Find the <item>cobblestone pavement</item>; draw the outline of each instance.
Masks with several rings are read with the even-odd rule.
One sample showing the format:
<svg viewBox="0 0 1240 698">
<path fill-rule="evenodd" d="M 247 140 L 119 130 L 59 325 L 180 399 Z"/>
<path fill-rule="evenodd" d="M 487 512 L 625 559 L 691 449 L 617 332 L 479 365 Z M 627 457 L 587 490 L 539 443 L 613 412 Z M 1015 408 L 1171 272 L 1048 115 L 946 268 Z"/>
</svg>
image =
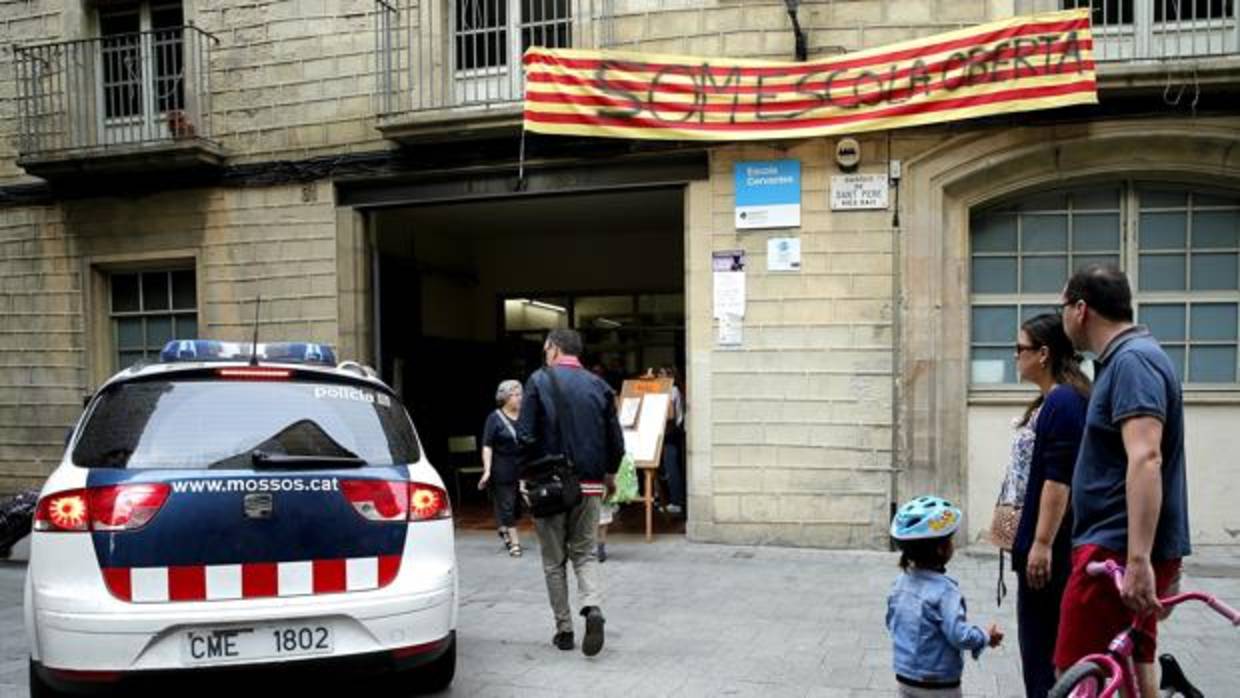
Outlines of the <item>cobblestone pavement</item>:
<svg viewBox="0 0 1240 698">
<path fill-rule="evenodd" d="M 468 533 L 458 539 L 461 584 L 458 674 L 449 696 L 745 696 L 814 698 L 894 695 L 889 646 L 883 625 L 886 590 L 897 571 L 893 554 L 691 544 L 671 535 L 648 545 L 636 537 L 614 537 L 608 546 L 611 559 L 603 566 L 606 583 L 607 644 L 601 656 L 591 659 L 550 646 L 553 629 L 534 540 L 521 560 L 506 557 L 493 533 Z M 966 696 L 1022 696 L 1011 598 L 997 611 L 993 599 L 997 560 L 994 556 L 965 554 L 953 561 L 949 571 L 961 581 L 975 622 L 999 621 L 1009 633 L 1008 645 L 967 663 L 964 686 Z M 1191 678 L 1212 698 L 1240 696 L 1240 632 L 1198 608 L 1183 608 L 1164 626 L 1162 648 L 1177 655 Z M 26 698 L 26 646 L 20 629 L 22 564 L 0 562 L 0 696 Z M 1187 567 L 1186 588 L 1204 589 L 1240 606 L 1240 551 L 1231 548 L 1201 551 Z"/>
</svg>

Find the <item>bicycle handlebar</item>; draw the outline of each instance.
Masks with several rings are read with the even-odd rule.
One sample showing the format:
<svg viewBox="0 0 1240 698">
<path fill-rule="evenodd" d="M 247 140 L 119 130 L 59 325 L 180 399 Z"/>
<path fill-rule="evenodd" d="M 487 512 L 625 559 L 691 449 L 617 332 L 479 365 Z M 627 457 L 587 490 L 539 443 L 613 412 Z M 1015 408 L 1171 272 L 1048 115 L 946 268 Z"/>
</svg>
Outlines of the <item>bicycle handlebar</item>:
<svg viewBox="0 0 1240 698">
<path fill-rule="evenodd" d="M 1165 608 L 1169 608 L 1184 602 L 1193 600 L 1201 601 L 1228 620 L 1231 624 L 1240 627 L 1240 612 L 1216 597 L 1202 592 L 1190 592 L 1159 599 Z M 1089 562 L 1086 567 L 1086 573 L 1091 576 L 1100 576 L 1105 575 L 1112 578 L 1118 591 L 1122 591 L 1125 568 L 1112 560 Z"/>
<path fill-rule="evenodd" d="M 1089 562 L 1086 567 L 1086 571 L 1089 576 L 1100 576 L 1105 575 L 1113 578 L 1118 589 L 1122 589 L 1122 584 L 1124 568 L 1113 560 Z"/>
<path fill-rule="evenodd" d="M 1240 611 L 1232 608 L 1217 598 L 1211 597 L 1204 600 L 1210 607 L 1231 621 L 1233 625 L 1240 626 Z"/>
</svg>

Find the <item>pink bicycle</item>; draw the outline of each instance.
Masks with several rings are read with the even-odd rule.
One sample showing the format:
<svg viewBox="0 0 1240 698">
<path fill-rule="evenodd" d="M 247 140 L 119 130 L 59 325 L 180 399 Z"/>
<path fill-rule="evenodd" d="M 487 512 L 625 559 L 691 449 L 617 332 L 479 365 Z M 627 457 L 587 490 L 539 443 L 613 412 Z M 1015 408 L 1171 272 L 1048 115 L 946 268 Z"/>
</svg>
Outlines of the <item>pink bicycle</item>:
<svg viewBox="0 0 1240 698">
<path fill-rule="evenodd" d="M 1133 656 L 1135 648 L 1138 618 L 1134 617 L 1132 625 L 1117 635 L 1110 643 L 1106 653 L 1086 656 L 1064 672 L 1050 692 L 1047 698 L 1110 698 L 1122 689 L 1122 695 L 1140 698 L 1155 698 L 1140 696 Z M 1187 698 L 1202 698 L 1203 694 L 1191 684 L 1172 655 L 1164 654 L 1159 657 L 1161 669 L 1160 691 L 1164 697 L 1181 695 Z M 1201 601 L 1235 625 L 1240 626 L 1240 613 L 1212 595 L 1200 592 L 1187 592 L 1159 600 L 1166 609 L 1188 601 Z M 1088 563 L 1086 570 L 1089 575 L 1106 575 L 1114 579 L 1117 589 L 1121 588 L 1125 569 L 1115 561 Z"/>
</svg>

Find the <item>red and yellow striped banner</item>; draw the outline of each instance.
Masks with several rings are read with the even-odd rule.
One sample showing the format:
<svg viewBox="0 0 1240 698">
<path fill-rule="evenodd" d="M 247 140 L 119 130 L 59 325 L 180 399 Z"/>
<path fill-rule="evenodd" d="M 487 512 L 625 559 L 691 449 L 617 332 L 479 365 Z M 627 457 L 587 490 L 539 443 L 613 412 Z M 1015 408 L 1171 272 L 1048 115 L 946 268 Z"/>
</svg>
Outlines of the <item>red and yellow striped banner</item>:
<svg viewBox="0 0 1240 698">
<path fill-rule="evenodd" d="M 532 47 L 523 56 L 526 71 L 525 128 L 538 133 L 644 139 L 707 140 L 750 140 L 795 138 L 888 129 L 1097 102 L 1089 11 L 1082 9 L 1007 19 L 919 39 L 815 61 L 797 63 Z"/>
</svg>

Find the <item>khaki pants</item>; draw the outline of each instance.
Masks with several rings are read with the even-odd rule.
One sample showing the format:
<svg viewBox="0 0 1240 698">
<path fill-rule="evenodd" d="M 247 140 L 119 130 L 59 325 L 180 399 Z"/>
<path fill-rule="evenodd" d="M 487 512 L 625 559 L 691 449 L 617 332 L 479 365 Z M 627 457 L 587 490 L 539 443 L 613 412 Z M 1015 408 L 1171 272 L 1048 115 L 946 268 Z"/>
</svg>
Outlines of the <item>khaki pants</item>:
<svg viewBox="0 0 1240 698">
<path fill-rule="evenodd" d="M 577 581 L 580 607 L 601 606 L 601 593 L 598 566 L 596 555 L 597 531 L 600 516 L 601 498 L 596 496 L 583 496 L 581 501 L 570 511 L 553 516 L 535 519 L 536 532 L 539 540 L 546 584 L 558 632 L 572 632 L 573 620 L 569 602 L 566 562 L 571 560 Z"/>
</svg>

